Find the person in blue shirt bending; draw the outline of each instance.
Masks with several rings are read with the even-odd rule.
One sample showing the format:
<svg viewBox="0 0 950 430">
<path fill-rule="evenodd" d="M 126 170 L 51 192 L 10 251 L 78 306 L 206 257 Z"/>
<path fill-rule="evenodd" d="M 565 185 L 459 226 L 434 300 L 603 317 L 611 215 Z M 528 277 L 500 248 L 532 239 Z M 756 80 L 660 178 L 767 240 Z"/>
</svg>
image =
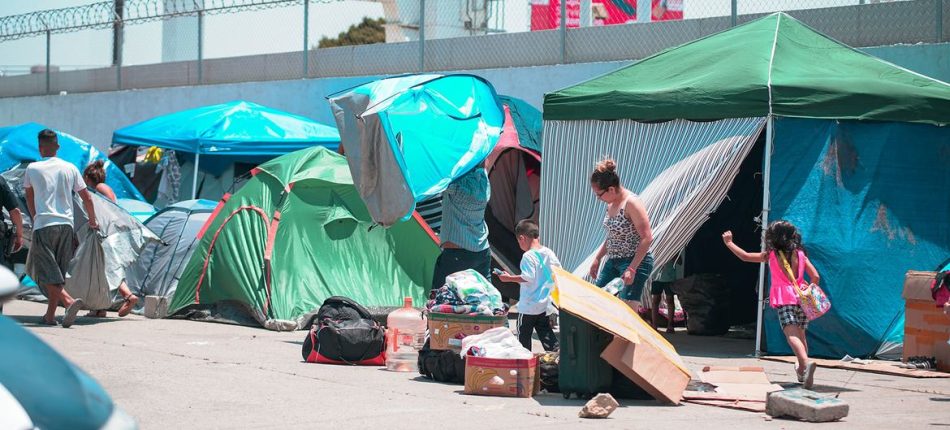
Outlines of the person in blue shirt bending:
<svg viewBox="0 0 950 430">
<path fill-rule="evenodd" d="M 469 269 L 475 270 L 487 279 L 490 277 L 491 261 L 488 238 L 488 228 L 484 218 L 490 195 L 489 181 L 485 168 L 481 165 L 459 177 L 449 185 L 442 195 L 442 222 L 440 234 L 442 252 L 436 261 L 431 289 L 435 290 L 444 285 L 447 276 L 457 272 Z"/>
</svg>

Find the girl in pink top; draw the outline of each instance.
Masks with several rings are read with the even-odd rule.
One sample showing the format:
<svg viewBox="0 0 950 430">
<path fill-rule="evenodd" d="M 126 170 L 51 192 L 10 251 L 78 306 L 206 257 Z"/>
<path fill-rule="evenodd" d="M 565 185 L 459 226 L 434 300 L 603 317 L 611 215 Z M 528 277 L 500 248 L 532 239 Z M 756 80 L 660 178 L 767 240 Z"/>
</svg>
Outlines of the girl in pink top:
<svg viewBox="0 0 950 430">
<path fill-rule="evenodd" d="M 804 275 L 806 271 L 812 284 L 819 284 L 820 276 L 805 254 L 800 235 L 795 226 L 787 221 L 776 221 L 769 225 L 765 234 L 765 252 L 748 253 L 733 242 L 731 230 L 721 235 L 727 247 L 742 261 L 758 263 L 768 262 L 771 279 L 770 286 L 770 305 L 777 311 L 780 323 L 788 343 L 795 355 L 798 363 L 796 371 L 799 382 L 803 383 L 804 388 L 811 388 L 814 379 L 815 363 L 808 360 L 808 349 L 806 337 L 807 319 L 798 302 L 798 297 L 794 288 L 804 282 Z M 782 254 L 796 275 L 795 284 L 789 279 L 782 260 Z"/>
</svg>

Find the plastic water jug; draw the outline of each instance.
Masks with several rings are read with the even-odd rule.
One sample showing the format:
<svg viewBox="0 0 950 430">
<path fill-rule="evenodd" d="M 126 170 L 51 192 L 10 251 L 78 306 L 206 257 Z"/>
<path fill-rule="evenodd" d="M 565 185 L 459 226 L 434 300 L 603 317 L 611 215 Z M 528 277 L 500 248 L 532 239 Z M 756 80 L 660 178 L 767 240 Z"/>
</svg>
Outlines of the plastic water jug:
<svg viewBox="0 0 950 430">
<path fill-rule="evenodd" d="M 616 296 L 623 290 L 624 284 L 622 278 L 615 278 L 607 284 L 604 288 L 605 291 L 610 294 Z"/>
<path fill-rule="evenodd" d="M 387 320 L 387 339 L 386 366 L 387 370 L 407 372 L 418 371 L 418 352 L 423 347 L 427 324 L 422 312 L 412 307 L 412 299 L 408 297 L 404 299 L 404 306 L 388 315 Z"/>
</svg>

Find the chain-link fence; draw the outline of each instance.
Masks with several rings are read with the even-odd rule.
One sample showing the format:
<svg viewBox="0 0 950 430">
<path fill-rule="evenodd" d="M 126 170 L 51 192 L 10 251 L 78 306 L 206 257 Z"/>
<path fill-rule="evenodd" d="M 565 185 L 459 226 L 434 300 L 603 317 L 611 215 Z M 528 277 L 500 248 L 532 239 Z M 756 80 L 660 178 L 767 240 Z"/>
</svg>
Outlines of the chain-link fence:
<svg viewBox="0 0 950 430">
<path fill-rule="evenodd" d="M 950 33 L 950 0 L 313 0 L 114 0 L 61 9 L 0 17 L 0 97 L 172 86 L 342 76 L 354 76 L 528 66 L 599 61 L 634 60 L 743 23 L 772 12 L 785 11 L 805 23 L 845 43 L 858 47 L 908 43 L 946 42 Z"/>
</svg>

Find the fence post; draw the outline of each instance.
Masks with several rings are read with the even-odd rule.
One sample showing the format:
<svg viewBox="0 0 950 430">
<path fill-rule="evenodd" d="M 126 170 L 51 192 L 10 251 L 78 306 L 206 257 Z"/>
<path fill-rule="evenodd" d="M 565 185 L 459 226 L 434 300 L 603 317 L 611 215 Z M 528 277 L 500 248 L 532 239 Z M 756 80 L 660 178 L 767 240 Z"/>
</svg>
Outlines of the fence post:
<svg viewBox="0 0 950 430">
<path fill-rule="evenodd" d="M 310 0 L 304 0 L 303 7 L 304 5 L 303 14 L 303 53 L 302 57 L 303 61 L 303 78 L 307 78 L 309 74 L 309 27 L 309 8 Z"/>
<path fill-rule="evenodd" d="M 738 0 L 732 0 L 731 3 L 731 26 L 734 27 L 737 25 L 738 5 Z"/>
<path fill-rule="evenodd" d="M 425 30 L 426 26 L 425 22 L 426 14 L 426 0 L 420 0 L 419 35 L 419 69 L 420 73 L 425 73 Z"/>
<path fill-rule="evenodd" d="M 566 18 L 566 4 L 567 0 L 561 0 L 559 5 L 560 9 L 560 14 L 559 30 L 560 36 L 561 58 L 561 64 L 565 64 L 567 59 L 566 38 L 567 23 Z"/>
<path fill-rule="evenodd" d="M 113 64 L 116 68 L 116 90 L 122 90 L 121 76 L 124 36 L 124 23 L 123 19 L 124 13 L 124 0 L 114 0 L 113 35 Z"/>
<path fill-rule="evenodd" d="M 121 70 L 123 61 L 122 54 L 124 39 L 123 30 L 120 28 L 124 25 L 120 22 L 115 25 L 119 28 L 115 34 L 114 39 L 114 64 L 116 68 L 116 90 L 122 90 L 122 81 Z"/>
<path fill-rule="evenodd" d="M 45 78 L 46 94 L 50 94 L 51 92 L 50 70 L 51 64 L 51 31 L 47 29 L 46 34 L 46 51 L 45 74 Z"/>
<path fill-rule="evenodd" d="M 198 10 L 198 21 L 197 25 L 198 29 L 197 34 L 197 83 L 202 85 L 203 81 L 203 23 L 204 15 L 203 10 Z"/>
<path fill-rule="evenodd" d="M 120 53 L 115 64 L 116 70 L 116 78 L 117 90 L 122 90 L 122 79 L 121 74 L 122 62 L 122 58 L 121 54 L 123 39 L 123 35 L 120 33 L 117 38 L 119 45 L 119 49 Z"/>
<path fill-rule="evenodd" d="M 942 41 L 943 37 L 943 6 L 944 0 L 935 0 L 935 40 L 938 44 Z"/>
</svg>

